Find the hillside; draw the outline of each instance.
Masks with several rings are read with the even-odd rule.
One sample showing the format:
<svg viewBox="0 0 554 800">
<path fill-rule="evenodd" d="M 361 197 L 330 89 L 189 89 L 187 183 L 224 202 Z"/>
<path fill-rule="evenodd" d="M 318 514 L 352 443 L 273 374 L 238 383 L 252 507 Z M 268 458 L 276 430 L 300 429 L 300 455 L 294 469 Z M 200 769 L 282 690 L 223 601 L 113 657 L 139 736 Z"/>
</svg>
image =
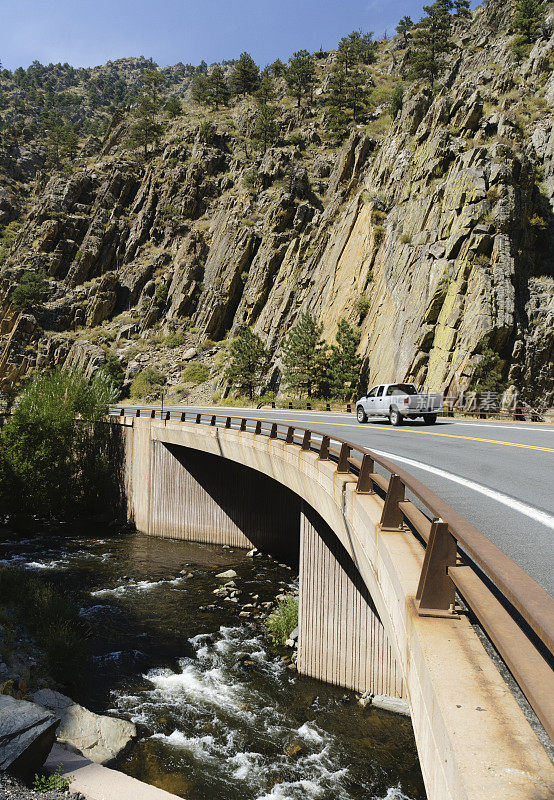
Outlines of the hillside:
<svg viewBox="0 0 554 800">
<path fill-rule="evenodd" d="M 159 103 L 159 131 L 145 153 L 129 144 L 129 134 L 151 60 L 128 58 L 90 70 L 53 65 L 0 74 L 0 386 L 5 389 L 33 371 L 62 363 L 93 370 L 107 361 L 121 364 L 127 384 L 147 366 L 159 369 L 174 398 L 207 399 L 224 389 L 225 344 L 246 324 L 258 332 L 274 356 L 267 386 L 279 389 L 279 346 L 301 310 L 310 309 L 324 325 L 325 339 L 332 340 L 341 316 L 360 329 L 360 352 L 370 382 L 407 379 L 454 395 L 469 385 L 482 357 L 529 401 L 554 399 L 554 13 L 547 7 L 533 42 L 515 55 L 510 5 L 492 0 L 465 19 L 454 18 L 444 69 L 435 85 L 410 77 L 411 37 L 377 41 L 374 63 L 359 65 L 366 99 L 362 112 L 332 125 L 329 102 L 336 52 L 314 54 L 316 77 L 312 99 L 304 97 L 299 108 L 283 77 L 274 77 L 278 136 L 266 149 L 251 140 L 259 109 L 253 94 L 238 95 L 217 109 L 192 99 L 191 83 L 206 68 L 180 64 L 160 70 L 159 98 L 179 97 L 183 112 L 171 117 Z M 15 305 L 13 291 L 33 273 L 45 276 L 40 302 Z M 73 135 L 61 141 L 59 154 L 47 129 L 55 115 Z M 233 63 L 222 64 L 226 80 L 232 75 Z"/>
</svg>

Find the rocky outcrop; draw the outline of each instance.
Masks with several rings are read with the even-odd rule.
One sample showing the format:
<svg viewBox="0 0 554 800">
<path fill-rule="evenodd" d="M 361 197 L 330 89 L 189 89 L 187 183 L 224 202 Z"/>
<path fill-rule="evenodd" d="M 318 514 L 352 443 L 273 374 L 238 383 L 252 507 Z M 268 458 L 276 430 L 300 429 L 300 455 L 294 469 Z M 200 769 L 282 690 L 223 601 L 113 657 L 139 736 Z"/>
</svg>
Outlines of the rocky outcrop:
<svg viewBox="0 0 554 800">
<path fill-rule="evenodd" d="M 521 64 L 513 62 L 509 11 L 497 0 L 491 0 L 466 23 L 455 25 L 451 57 L 439 91 L 417 84 L 406 84 L 402 108 L 388 127 L 378 128 L 388 104 L 374 108 L 337 149 L 322 134 L 325 87 L 333 56 L 319 65 L 321 82 L 312 108 L 281 108 L 283 138 L 261 155 L 248 148 L 256 109 L 248 99 L 213 115 L 213 126 L 199 126 L 196 115 L 170 124 L 154 155 L 145 162 L 130 160 L 124 144 L 124 122 L 115 118 L 100 149 L 89 141 L 90 156 L 69 175 L 27 171 L 36 176 L 32 197 L 18 196 L 13 178 L 0 198 L 0 214 L 22 221 L 0 276 L 0 385 L 16 380 L 38 365 L 68 362 L 92 370 L 103 362 L 102 353 L 113 352 L 126 368 L 136 360 L 136 338 L 149 342 L 148 361 L 166 370 L 165 335 L 178 330 L 187 332 L 186 348 L 201 347 L 206 340 L 222 341 L 248 324 L 262 335 L 273 356 L 272 386 L 279 387 L 279 346 L 302 308 L 312 310 L 324 324 L 326 338 L 332 340 L 341 316 L 360 328 L 360 352 L 370 381 L 412 380 L 432 390 L 455 392 L 467 388 L 484 347 L 496 351 L 505 381 L 532 400 L 552 398 L 552 281 L 554 277 L 554 79 L 549 67 L 554 49 L 554 17 L 548 15 L 538 40 Z M 24 269 L 42 269 L 50 278 L 50 295 L 43 309 L 20 317 L 9 304 L 9 289 Z M 408 53 L 399 39 L 380 43 L 372 81 L 406 76 Z M 171 373 L 178 371 L 179 358 L 171 362 Z M 125 61 L 130 81 L 135 73 Z"/>
<path fill-rule="evenodd" d="M 48 756 L 56 737 L 56 730 L 59 724 L 59 717 L 33 703 L 16 699 L 7 695 L 0 695 L 0 771 L 9 769 L 22 774 L 28 774 L 40 768 Z"/>
<path fill-rule="evenodd" d="M 136 728 L 132 723 L 116 718 L 94 714 L 62 694 L 49 689 L 43 689 L 36 692 L 33 696 L 34 703 L 54 713 L 61 721 L 57 736 L 60 741 L 68 743 L 77 749 L 91 761 L 102 765 L 111 761 L 136 737 Z"/>
</svg>

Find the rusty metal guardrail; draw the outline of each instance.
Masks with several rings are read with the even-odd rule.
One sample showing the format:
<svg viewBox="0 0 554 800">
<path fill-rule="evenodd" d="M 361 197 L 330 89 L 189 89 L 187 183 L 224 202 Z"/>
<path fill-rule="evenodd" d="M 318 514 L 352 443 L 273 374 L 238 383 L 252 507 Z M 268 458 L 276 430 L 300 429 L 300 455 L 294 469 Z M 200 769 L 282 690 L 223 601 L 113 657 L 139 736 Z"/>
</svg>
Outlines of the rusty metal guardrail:
<svg viewBox="0 0 554 800">
<path fill-rule="evenodd" d="M 417 613 L 422 616 L 453 619 L 461 612 L 456 606 L 456 593 L 477 620 L 509 669 L 550 738 L 554 743 L 554 599 L 521 568 L 480 531 L 423 484 L 403 469 L 361 445 L 288 423 L 252 417 L 210 413 L 162 411 L 126 406 L 111 408 L 110 415 L 157 418 L 229 428 L 269 437 L 317 454 L 319 459 L 335 461 L 338 473 L 352 476 L 356 481 L 356 492 L 360 494 L 377 494 L 384 499 L 379 528 L 384 531 L 412 532 L 425 548 L 422 568 L 414 602 Z M 427 513 L 406 497 L 406 491 L 412 492 Z M 388 476 L 375 471 L 377 464 Z"/>
</svg>

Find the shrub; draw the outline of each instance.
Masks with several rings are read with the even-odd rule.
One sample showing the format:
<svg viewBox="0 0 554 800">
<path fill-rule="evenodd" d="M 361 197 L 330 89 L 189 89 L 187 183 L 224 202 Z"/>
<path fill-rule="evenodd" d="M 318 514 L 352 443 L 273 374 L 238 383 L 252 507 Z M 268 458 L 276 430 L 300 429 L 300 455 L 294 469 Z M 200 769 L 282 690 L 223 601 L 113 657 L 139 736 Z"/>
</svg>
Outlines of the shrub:
<svg viewBox="0 0 554 800">
<path fill-rule="evenodd" d="M 186 365 L 182 373 L 182 381 L 186 383 L 191 383 L 195 385 L 202 383 L 208 379 L 210 373 L 210 369 L 207 365 L 200 362 L 195 362 L 193 361 Z"/>
<path fill-rule="evenodd" d="M 105 375 L 111 382 L 118 395 L 114 398 L 114 402 L 118 400 L 121 396 L 123 389 L 125 373 L 117 357 L 113 354 L 109 354 L 107 357 L 106 362 L 100 367 L 99 372 Z"/>
<path fill-rule="evenodd" d="M 162 373 L 154 367 L 147 367 L 136 375 L 133 379 L 131 384 L 130 391 L 131 398 L 136 399 L 140 399 L 150 394 L 158 393 L 165 384 L 166 380 Z"/>
<path fill-rule="evenodd" d="M 285 598 L 278 601 L 277 608 L 265 619 L 265 624 L 270 636 L 275 644 L 284 645 L 287 639 L 290 634 L 298 624 L 298 596 L 290 595 Z"/>
<path fill-rule="evenodd" d="M 167 300 L 168 295 L 169 291 L 169 284 L 162 282 L 157 285 L 155 294 L 155 298 L 159 305 L 164 305 Z"/>
<path fill-rule="evenodd" d="M 242 182 L 243 187 L 250 190 L 254 189 L 256 187 L 258 178 L 257 173 L 254 169 L 250 169 L 252 170 L 247 171 L 243 177 Z"/>
<path fill-rule="evenodd" d="M 291 134 L 288 139 L 288 144 L 297 147 L 301 150 L 305 148 L 306 144 L 304 137 L 300 134 Z"/>
<path fill-rule="evenodd" d="M 73 779 L 72 776 L 68 778 L 61 774 L 62 765 L 59 765 L 53 773 L 49 775 L 41 775 L 35 774 L 33 786 L 34 791 L 38 793 L 47 793 L 51 791 L 58 791 L 67 792 Z"/>
<path fill-rule="evenodd" d="M 362 319 L 366 316 L 369 310 L 371 303 L 370 298 L 364 294 L 359 297 L 355 304 L 355 309 Z"/>
<path fill-rule="evenodd" d="M 17 309 L 21 310 L 35 308 L 41 305 L 47 295 L 48 289 L 48 282 L 45 276 L 42 272 L 29 272 L 24 273 L 19 282 L 12 290 L 10 297 L 11 302 Z"/>
<path fill-rule="evenodd" d="M 164 340 L 164 344 L 166 347 L 173 348 L 177 347 L 185 343 L 185 337 L 182 331 L 177 331 L 171 333 L 166 336 Z"/>
</svg>

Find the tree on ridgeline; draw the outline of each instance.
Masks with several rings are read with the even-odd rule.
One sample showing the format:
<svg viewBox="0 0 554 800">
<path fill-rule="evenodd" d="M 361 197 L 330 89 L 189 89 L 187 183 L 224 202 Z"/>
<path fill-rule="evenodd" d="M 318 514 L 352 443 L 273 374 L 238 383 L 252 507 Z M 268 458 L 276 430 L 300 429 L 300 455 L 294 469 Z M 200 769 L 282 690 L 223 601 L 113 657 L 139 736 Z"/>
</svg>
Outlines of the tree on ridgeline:
<svg viewBox="0 0 554 800">
<path fill-rule="evenodd" d="M 410 55 L 410 70 L 412 77 L 428 81 L 432 89 L 444 67 L 446 54 L 450 47 L 449 40 L 451 29 L 450 0 L 436 0 L 434 4 L 422 7 L 426 15 L 412 28 L 413 45 Z"/>
<path fill-rule="evenodd" d="M 248 52 L 243 52 L 235 64 L 230 78 L 231 88 L 234 94 L 244 96 L 254 93 L 258 87 L 259 81 L 259 74 L 260 72 L 258 67 Z"/>
<path fill-rule="evenodd" d="M 208 98 L 209 88 L 208 76 L 204 72 L 199 72 L 194 75 L 191 86 L 191 92 L 192 98 L 195 103 L 202 104 L 206 103 Z"/>
<path fill-rule="evenodd" d="M 280 78 L 284 76 L 286 72 L 286 65 L 279 59 L 278 59 L 270 65 L 269 68 L 270 71 L 276 79 Z"/>
<path fill-rule="evenodd" d="M 361 360 L 356 352 L 360 339 L 360 334 L 344 318 L 339 320 L 336 336 L 336 344 L 331 345 L 328 367 L 328 377 L 331 396 L 343 400 L 349 399 L 357 388 L 361 370 Z"/>
<path fill-rule="evenodd" d="M 297 101 L 297 106 L 300 107 L 302 98 L 306 96 L 311 97 L 315 80 L 315 67 L 313 58 L 307 50 L 301 50 L 293 53 L 293 56 L 289 60 L 285 76 L 286 82 L 291 96 L 295 97 Z"/>
<path fill-rule="evenodd" d="M 458 18 L 467 18 L 471 16 L 470 0 L 453 0 L 453 9 L 454 15 Z"/>
<path fill-rule="evenodd" d="M 238 334 L 231 343 L 229 352 L 230 360 L 225 372 L 225 376 L 232 388 L 237 389 L 241 392 L 246 392 L 251 400 L 263 384 L 263 379 L 269 364 L 269 353 L 265 348 L 260 337 L 249 326 Z"/>
<path fill-rule="evenodd" d="M 306 311 L 301 313 L 297 322 L 288 335 L 283 345 L 281 353 L 283 382 L 290 389 L 300 394 L 306 392 L 308 397 L 312 396 L 313 391 L 321 381 L 326 353 L 326 349 L 322 339 L 323 325 L 318 323 L 313 315 Z"/>
<path fill-rule="evenodd" d="M 276 108 L 267 104 L 261 104 L 258 109 L 252 135 L 252 140 L 264 154 L 267 148 L 277 140 L 279 136 L 279 125 L 277 119 L 277 112 Z"/>
<path fill-rule="evenodd" d="M 408 35 L 414 26 L 414 24 L 410 16 L 406 15 L 407 16 L 402 17 L 396 27 L 396 31 L 399 35 L 403 36 L 405 45 L 409 45 L 409 37 Z"/>
<path fill-rule="evenodd" d="M 271 103 L 275 98 L 275 84 L 270 69 L 266 67 L 261 73 L 259 86 L 256 92 L 256 98 L 260 105 Z"/>
<path fill-rule="evenodd" d="M 148 146 L 158 141 L 163 131 L 163 126 L 156 121 L 157 105 L 150 96 L 145 94 L 140 96 L 133 111 L 133 116 L 134 120 L 130 126 L 128 138 L 128 143 L 131 149 L 142 148 L 145 158 L 148 154 Z"/>
</svg>

